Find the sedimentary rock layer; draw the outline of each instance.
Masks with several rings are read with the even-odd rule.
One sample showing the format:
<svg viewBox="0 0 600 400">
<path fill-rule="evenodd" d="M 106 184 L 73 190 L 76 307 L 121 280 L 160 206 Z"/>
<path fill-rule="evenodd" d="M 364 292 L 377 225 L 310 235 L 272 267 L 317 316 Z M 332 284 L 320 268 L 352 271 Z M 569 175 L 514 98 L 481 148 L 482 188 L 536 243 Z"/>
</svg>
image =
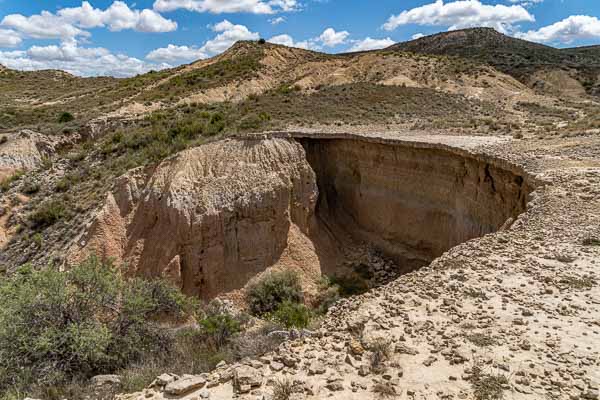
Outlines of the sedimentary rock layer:
<svg viewBox="0 0 600 400">
<path fill-rule="evenodd" d="M 438 146 L 415 146 L 408 143 L 379 143 L 361 139 L 311 139 L 300 139 L 306 150 L 309 162 L 317 173 L 318 185 L 321 193 L 318 208 L 318 216 L 336 231 L 342 230 L 354 237 L 372 244 L 394 258 L 407 269 L 426 264 L 453 246 L 473 238 L 498 230 L 510 219 L 525 211 L 527 198 L 533 187 L 515 171 L 506 169 L 475 155 Z"/>
</svg>

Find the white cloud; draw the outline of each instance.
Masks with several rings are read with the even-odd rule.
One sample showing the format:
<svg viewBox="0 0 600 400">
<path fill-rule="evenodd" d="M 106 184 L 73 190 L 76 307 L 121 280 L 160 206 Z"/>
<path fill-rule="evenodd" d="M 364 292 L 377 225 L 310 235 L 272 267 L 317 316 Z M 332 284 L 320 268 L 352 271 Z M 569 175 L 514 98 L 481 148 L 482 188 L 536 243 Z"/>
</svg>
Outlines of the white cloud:
<svg viewBox="0 0 600 400">
<path fill-rule="evenodd" d="M 525 7 L 529 7 L 533 6 L 537 4 L 540 4 L 545 1 L 543 0 L 509 0 L 509 2 L 513 4 L 517 4 L 521 5 Z"/>
<path fill-rule="evenodd" d="M 318 40 L 324 45 L 328 47 L 334 47 L 340 44 L 344 43 L 350 34 L 346 31 L 337 32 L 332 28 L 328 28 L 319 36 Z"/>
<path fill-rule="evenodd" d="M 391 31 L 402 25 L 410 24 L 440 26 L 448 26 L 450 30 L 472 27 L 483 26 L 492 27 L 502 32 L 506 32 L 512 29 L 516 22 L 534 22 L 536 18 L 520 5 L 513 5 L 509 6 L 500 4 L 494 5 L 483 4 L 478 0 L 460 0 L 446 3 L 442 0 L 436 0 L 435 2 L 401 12 L 400 14 L 391 16 L 383 26 L 385 30 Z"/>
<path fill-rule="evenodd" d="M 78 28 L 61 18 L 53 14 L 45 11 L 38 15 L 33 15 L 28 17 L 18 14 L 11 14 L 4 17 L 0 23 L 1 26 L 7 27 L 28 37 L 38 39 L 62 39 L 73 38 L 79 36 L 90 36 L 90 34 Z"/>
<path fill-rule="evenodd" d="M 417 33 L 413 35 L 412 35 L 411 39 L 414 40 L 420 39 L 421 38 L 426 36 L 422 33 Z"/>
<path fill-rule="evenodd" d="M 194 47 L 178 46 L 170 44 L 165 48 L 161 48 L 151 51 L 146 57 L 147 59 L 158 62 L 164 62 L 172 64 L 182 61 L 190 61 L 207 58 L 207 56 L 201 49 Z"/>
<path fill-rule="evenodd" d="M 79 37 L 89 37 L 90 33 L 84 30 L 99 27 L 106 27 L 113 32 L 128 29 L 144 32 L 169 32 L 177 29 L 177 22 L 166 19 L 156 12 L 150 9 L 138 10 L 133 10 L 125 3 L 121 1 L 114 1 L 111 6 L 104 10 L 93 8 L 89 2 L 83 1 L 81 7 L 63 8 L 56 14 L 44 11 L 37 15 L 25 16 L 18 14 L 12 14 L 4 17 L 0 25 L 18 32 L 23 36 L 38 39 L 60 39 L 64 40 Z"/>
<path fill-rule="evenodd" d="M 227 20 L 225 20 L 212 27 L 212 31 L 220 33 L 212 39 L 208 40 L 201 49 L 205 53 L 210 56 L 222 53 L 230 47 L 236 42 L 240 40 L 256 40 L 260 38 L 259 34 L 255 32 L 251 32 L 246 26 L 233 24 Z"/>
<path fill-rule="evenodd" d="M 18 33 L 12 30 L 0 29 L 0 48 L 5 47 L 15 47 L 22 43 L 22 39 Z"/>
<path fill-rule="evenodd" d="M 163 17 L 155 11 L 149 9 L 145 9 L 141 11 L 130 9 L 128 5 L 121 1 L 114 1 L 112 5 L 105 10 L 93 8 L 89 2 L 83 1 L 81 7 L 67 8 L 62 9 L 58 12 L 58 16 L 75 25 L 82 28 L 108 27 L 110 31 L 119 31 L 127 29 L 131 29 L 143 32 L 169 32 L 177 29 L 177 23 Z"/>
<path fill-rule="evenodd" d="M 122 54 L 114 54 L 103 48 L 88 48 L 78 47 L 74 42 L 64 43 L 59 46 L 54 45 L 48 46 L 34 46 L 25 51 L 0 51 L 0 63 L 10 68 L 24 70 L 57 69 L 66 71 L 79 76 L 87 76 L 108 75 L 122 77 L 143 73 L 153 69 L 161 69 L 171 66 L 167 64 L 153 64 Z"/>
<path fill-rule="evenodd" d="M 570 43 L 577 40 L 590 39 L 600 39 L 600 21 L 597 17 L 582 15 L 574 15 L 550 25 L 541 28 L 537 30 L 531 30 L 527 32 L 515 34 L 517 37 L 531 41 L 540 42 L 553 42 Z"/>
<path fill-rule="evenodd" d="M 153 8 L 160 12 L 166 12 L 181 9 L 198 12 L 208 12 L 217 14 L 224 13 L 239 13 L 244 12 L 258 14 L 271 14 L 284 11 L 292 11 L 296 9 L 298 5 L 297 0 L 271 0 L 267 1 L 261 0 L 155 0 Z"/>
<path fill-rule="evenodd" d="M 375 50 L 385 48 L 390 46 L 395 43 L 391 38 L 377 39 L 373 39 L 368 37 L 362 40 L 354 42 L 353 46 L 348 50 L 351 52 L 362 51 Z"/>
<path fill-rule="evenodd" d="M 285 34 L 275 36 L 268 40 L 268 42 L 285 46 L 306 49 L 310 49 L 311 45 L 309 41 L 295 42 L 291 36 L 286 34 Z"/>
<path fill-rule="evenodd" d="M 181 46 L 170 44 L 165 48 L 159 48 L 152 51 L 145 58 L 154 61 L 167 62 L 174 63 L 180 61 L 190 61 L 210 57 L 222 53 L 239 40 L 257 40 L 261 36 L 255 32 L 251 32 L 246 26 L 233 24 L 226 19 L 214 25 L 211 29 L 218 34 L 215 37 L 206 41 L 202 47 L 195 47 Z"/>
<path fill-rule="evenodd" d="M 285 22 L 286 20 L 286 18 L 281 16 L 279 17 L 273 18 L 268 21 L 273 25 L 278 25 Z"/>
</svg>

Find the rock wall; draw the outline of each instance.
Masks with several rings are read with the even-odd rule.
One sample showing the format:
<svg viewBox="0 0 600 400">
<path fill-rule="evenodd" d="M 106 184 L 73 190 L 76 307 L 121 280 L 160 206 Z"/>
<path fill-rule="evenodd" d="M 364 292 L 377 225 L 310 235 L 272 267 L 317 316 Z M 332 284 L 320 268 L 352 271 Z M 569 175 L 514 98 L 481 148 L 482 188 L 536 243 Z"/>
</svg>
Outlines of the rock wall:
<svg viewBox="0 0 600 400">
<path fill-rule="evenodd" d="M 379 143 L 363 139 L 301 139 L 311 165 L 317 173 L 318 185 L 321 194 L 317 209 L 318 217 L 336 232 L 343 232 L 357 239 L 370 243 L 398 261 L 405 269 L 412 269 L 426 264 L 452 247 L 467 240 L 498 230 L 509 220 L 525 210 L 527 197 L 534 189 L 518 172 L 458 149 L 447 149 L 442 146 L 414 146 L 409 142 Z"/>
<path fill-rule="evenodd" d="M 290 232 L 297 236 L 308 232 L 318 195 L 314 173 L 307 162 L 302 147 L 293 140 L 275 139 L 271 140 L 225 140 L 184 151 L 160 164 L 154 171 L 135 170 L 120 179 L 114 192 L 108 196 L 106 203 L 83 242 L 83 248 L 75 251 L 79 258 L 92 252 L 115 258 L 117 262 L 127 264 L 129 273 L 149 277 L 162 276 L 172 280 L 186 293 L 208 299 L 219 294 L 242 288 L 250 279 L 277 262 L 286 249 Z"/>
<path fill-rule="evenodd" d="M 426 264 L 454 245 L 499 229 L 509 220 L 525 210 L 527 196 L 533 189 L 516 169 L 484 159 L 466 151 L 434 144 L 416 146 L 408 142 L 378 143 L 367 139 L 345 138 L 331 139 L 282 137 L 219 141 L 182 152 L 149 171 L 137 169 L 120 178 L 88 233 L 78 244 L 70 261 L 77 261 L 91 252 L 111 258 L 126 266 L 129 274 L 170 279 L 186 293 L 208 299 L 243 288 L 250 280 L 271 267 L 296 268 L 304 278 L 334 273 L 353 246 L 368 244 L 394 259 L 406 271 Z"/>
</svg>

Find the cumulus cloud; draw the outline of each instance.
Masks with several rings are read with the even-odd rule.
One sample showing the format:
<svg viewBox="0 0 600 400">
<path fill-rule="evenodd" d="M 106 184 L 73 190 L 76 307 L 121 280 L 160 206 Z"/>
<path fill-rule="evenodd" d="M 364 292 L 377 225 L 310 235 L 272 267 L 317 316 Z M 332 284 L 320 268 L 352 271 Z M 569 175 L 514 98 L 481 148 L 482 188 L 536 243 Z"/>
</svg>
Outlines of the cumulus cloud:
<svg viewBox="0 0 600 400">
<path fill-rule="evenodd" d="M 514 25 L 519 22 L 534 22 L 536 18 L 520 5 L 513 5 L 509 6 L 500 4 L 494 5 L 483 4 L 478 0 L 460 0 L 446 3 L 442 0 L 436 0 L 435 2 L 401 12 L 400 14 L 391 16 L 383 26 L 385 30 L 391 31 L 400 26 L 409 24 L 439 26 L 447 26 L 451 30 L 481 26 L 492 27 L 502 32 L 506 32 L 513 29 Z"/>
<path fill-rule="evenodd" d="M 225 20 L 211 27 L 214 32 L 220 33 L 212 39 L 208 40 L 201 49 L 210 56 L 221 53 L 226 50 L 239 40 L 258 40 L 260 36 L 257 32 L 252 32 L 245 26 L 231 23 L 227 20 Z"/>
<path fill-rule="evenodd" d="M 10 68 L 22 70 L 58 69 L 80 76 L 88 76 L 107 75 L 121 77 L 130 76 L 146 72 L 152 69 L 161 69 L 171 66 L 167 64 L 154 64 L 121 54 L 115 54 L 104 48 L 87 48 L 79 47 L 74 42 L 64 43 L 59 46 L 54 45 L 46 46 L 34 46 L 24 51 L 0 51 L 0 63 Z"/>
<path fill-rule="evenodd" d="M 5 47 L 3 48 L 10 47 L 15 47 L 22 43 L 22 39 L 18 33 L 12 30 L 8 29 L 0 29 L 0 48 Z"/>
<path fill-rule="evenodd" d="M 345 43 L 347 38 L 350 34 L 349 32 L 345 31 L 336 32 L 333 28 L 328 28 L 319 36 L 318 40 L 324 45 L 328 47 L 334 47 L 341 44 Z"/>
<path fill-rule="evenodd" d="M 160 12 L 167 12 L 179 9 L 184 9 L 197 12 L 207 12 L 216 14 L 227 13 L 240 13 L 244 12 L 258 14 L 273 14 L 277 12 L 288 11 L 292 11 L 296 9 L 298 5 L 297 0 L 198 0 L 155 0 L 153 8 Z"/>
<path fill-rule="evenodd" d="M 272 37 L 268 42 L 285 46 L 306 49 L 311 49 L 311 44 L 307 41 L 295 42 L 291 36 L 287 34 L 283 34 Z"/>
<path fill-rule="evenodd" d="M 119 31 L 130 29 L 142 32 L 169 32 L 177 29 L 177 23 L 163 17 L 153 10 L 145 9 L 141 11 L 130 9 L 128 5 L 121 1 L 114 1 L 111 6 L 104 10 L 93 8 L 89 2 L 84 1 L 80 7 L 62 8 L 56 15 L 45 10 L 36 15 L 26 16 L 19 14 L 13 14 L 5 16 L 0 23 L 0 26 L 6 27 L 26 37 L 38 39 L 66 39 L 91 36 L 85 29 L 105 27 L 112 31 Z"/>
<path fill-rule="evenodd" d="M 190 61 L 207 58 L 207 55 L 200 49 L 196 47 L 180 46 L 170 44 L 165 48 L 159 48 L 152 51 L 146 56 L 147 59 L 158 62 L 175 63 L 185 61 Z"/>
<path fill-rule="evenodd" d="M 368 37 L 362 40 L 355 41 L 353 45 L 349 50 L 351 52 L 362 51 L 375 50 L 385 48 L 390 46 L 396 43 L 390 38 L 379 39 L 375 39 Z"/>
<path fill-rule="evenodd" d="M 323 49 L 323 47 L 334 47 L 347 42 L 350 35 L 350 33 L 346 31 L 337 32 L 332 28 L 326 28 L 319 36 L 301 41 L 295 41 L 290 35 L 286 34 L 277 35 L 268 40 L 271 43 L 283 45 L 290 47 L 294 47 L 318 51 Z"/>
<path fill-rule="evenodd" d="M 582 15 L 574 15 L 550 25 L 541 28 L 537 30 L 531 30 L 527 32 L 515 34 L 517 37 L 531 41 L 540 42 L 553 42 L 570 43 L 577 40 L 596 39 L 600 39 L 600 21 L 597 17 Z"/>
<path fill-rule="evenodd" d="M 62 39 L 73 38 L 79 36 L 90 36 L 89 32 L 83 31 L 72 24 L 57 16 L 47 11 L 43 11 L 38 15 L 33 15 L 28 17 L 18 14 L 11 14 L 4 17 L 0 23 L 0 26 L 6 27 L 18 32 L 24 36 L 37 39 Z"/>
<path fill-rule="evenodd" d="M 165 48 L 159 48 L 152 51 L 145 58 L 154 61 L 174 63 L 184 61 L 190 61 L 205 58 L 219 54 L 226 50 L 239 40 L 256 40 L 260 37 L 258 33 L 250 31 L 246 26 L 234 24 L 227 20 L 223 20 L 210 28 L 215 32 L 218 33 L 214 38 L 210 39 L 201 47 L 195 47 L 181 46 L 170 44 Z"/>
</svg>

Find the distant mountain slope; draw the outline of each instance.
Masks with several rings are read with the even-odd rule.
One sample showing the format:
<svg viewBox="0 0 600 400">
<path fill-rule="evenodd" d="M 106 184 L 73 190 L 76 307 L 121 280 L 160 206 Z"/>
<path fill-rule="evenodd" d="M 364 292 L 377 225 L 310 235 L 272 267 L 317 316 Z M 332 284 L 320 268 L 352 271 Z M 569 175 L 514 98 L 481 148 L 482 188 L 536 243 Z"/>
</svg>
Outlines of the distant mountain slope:
<svg viewBox="0 0 600 400">
<path fill-rule="evenodd" d="M 387 49 L 392 50 L 424 54 L 455 56 L 473 60 L 490 65 L 533 87 L 540 77 L 539 71 L 565 70 L 570 77 L 578 81 L 588 93 L 598 95 L 600 91 L 598 79 L 600 72 L 600 46 L 593 46 L 580 48 L 560 49 L 511 37 L 500 33 L 490 28 L 473 28 L 441 33 L 406 42 L 396 44 Z"/>
</svg>

